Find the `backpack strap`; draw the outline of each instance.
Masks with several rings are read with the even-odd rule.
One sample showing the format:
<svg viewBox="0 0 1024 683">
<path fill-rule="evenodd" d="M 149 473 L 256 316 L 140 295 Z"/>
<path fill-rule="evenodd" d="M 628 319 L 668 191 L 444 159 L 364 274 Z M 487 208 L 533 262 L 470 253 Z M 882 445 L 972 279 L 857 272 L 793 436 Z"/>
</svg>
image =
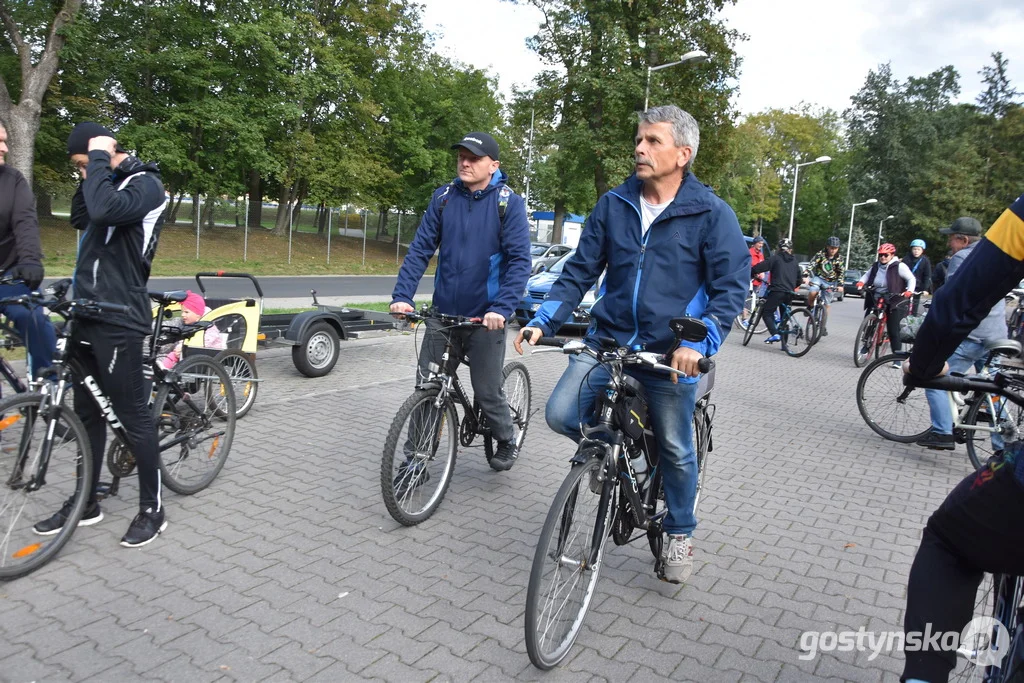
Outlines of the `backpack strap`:
<svg viewBox="0 0 1024 683">
<path fill-rule="evenodd" d="M 500 225 L 499 230 L 503 230 L 505 223 L 505 216 L 507 208 L 512 191 L 506 184 L 498 191 L 498 210 Z M 443 225 L 443 212 L 450 198 L 450 194 L 454 188 L 454 183 L 449 183 L 440 197 L 441 204 L 438 209 L 439 217 L 439 224 L 436 248 L 439 248 L 441 243 L 441 228 Z"/>
</svg>

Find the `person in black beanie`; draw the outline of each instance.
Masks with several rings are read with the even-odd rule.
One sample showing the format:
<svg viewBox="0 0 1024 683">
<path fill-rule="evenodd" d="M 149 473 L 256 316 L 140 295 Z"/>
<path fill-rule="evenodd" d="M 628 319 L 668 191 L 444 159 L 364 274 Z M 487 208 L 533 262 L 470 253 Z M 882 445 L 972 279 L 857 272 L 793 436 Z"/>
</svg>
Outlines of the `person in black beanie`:
<svg viewBox="0 0 1024 683">
<path fill-rule="evenodd" d="M 18 170 L 5 164 L 4 157 L 8 151 L 6 127 L 0 121 L 0 272 L 6 277 L 22 282 L 0 285 L 0 298 L 20 296 L 38 288 L 44 278 L 43 257 L 34 197 L 27 181 Z M 51 366 L 56 343 L 55 329 L 42 308 L 31 309 L 18 305 L 0 307 L 0 313 L 4 314 L 14 326 L 28 349 L 30 374 L 34 378 L 39 378 L 43 370 Z"/>
<path fill-rule="evenodd" d="M 109 398 L 115 414 L 128 434 L 130 450 L 136 458 L 140 492 L 140 512 L 135 516 L 120 545 L 136 548 L 153 541 L 166 527 L 158 462 L 159 447 L 156 429 L 150 413 L 144 377 L 143 338 L 152 331 L 152 313 L 146 287 L 167 201 L 158 168 L 126 153 L 108 129 L 92 121 L 77 124 L 68 138 L 67 152 L 82 178 L 71 204 L 71 225 L 82 232 L 73 285 L 76 297 L 128 306 L 129 314 L 105 314 L 99 319 L 78 320 L 68 350 L 83 362 Z M 96 485 L 103 466 L 107 422 L 86 388 L 75 386 L 74 406 L 88 433 L 94 464 L 91 494 L 80 526 L 98 523 L 104 517 L 96 499 Z M 33 527 L 39 535 L 55 534 L 63 527 L 70 509 L 70 500 L 62 509 Z"/>
</svg>

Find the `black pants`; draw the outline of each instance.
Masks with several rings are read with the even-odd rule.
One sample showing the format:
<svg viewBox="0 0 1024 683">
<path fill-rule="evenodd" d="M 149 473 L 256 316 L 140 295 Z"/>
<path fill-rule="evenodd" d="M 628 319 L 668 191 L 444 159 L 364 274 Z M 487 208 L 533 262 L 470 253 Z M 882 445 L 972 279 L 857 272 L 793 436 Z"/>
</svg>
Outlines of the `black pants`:
<svg viewBox="0 0 1024 683">
<path fill-rule="evenodd" d="M 150 412 L 148 383 L 143 376 L 143 335 L 119 326 L 82 322 L 75 329 L 71 342 L 77 358 L 83 363 L 87 377 L 92 377 L 110 401 L 110 408 L 127 433 L 130 449 L 136 460 L 140 491 L 140 509 L 160 510 L 162 503 L 160 475 L 158 462 L 159 442 Z M 85 426 L 92 452 L 94 468 L 90 504 L 95 501 L 97 483 L 104 468 L 107 419 L 86 388 L 76 385 L 74 389 L 75 410 Z"/>
<path fill-rule="evenodd" d="M 900 323 L 907 313 L 909 300 L 901 295 L 875 294 L 885 298 L 887 311 L 886 320 L 886 326 L 892 353 L 902 352 L 902 342 L 900 338 Z M 875 300 L 872 296 L 865 304 L 866 313 L 875 311 Z"/>
<path fill-rule="evenodd" d="M 987 465 L 961 482 L 928 521 L 909 576 L 905 631 L 925 632 L 929 625 L 932 633 L 961 632 L 973 617 L 976 594 L 984 572 L 1024 575 L 1024 488 L 1014 471 L 1015 467 L 1024 470 L 1024 462 L 1009 463 L 1001 458 L 993 458 Z M 955 652 L 931 651 L 907 652 L 903 679 L 916 678 L 928 681 L 945 681 L 956 663 Z M 1017 454 L 1017 459 L 1024 459 L 1024 454 Z"/>
<path fill-rule="evenodd" d="M 770 290 L 767 296 L 765 297 L 761 315 L 764 321 L 770 335 L 775 335 L 779 333 L 775 322 L 775 313 L 777 309 L 781 318 L 782 312 L 781 305 L 788 302 L 790 297 L 790 293 Z M 752 322 L 756 327 L 757 321 Z"/>
<path fill-rule="evenodd" d="M 446 342 L 446 336 L 451 336 L 454 348 L 448 366 L 449 372 L 453 371 L 464 356 L 469 360 L 471 380 L 475 399 L 481 406 L 490 426 L 493 437 L 499 442 L 513 440 L 514 434 L 511 416 L 503 388 L 503 369 L 505 349 L 505 328 L 491 331 L 484 328 L 442 329 L 442 323 L 431 318 L 426 324 L 427 329 L 420 352 L 418 373 L 420 381 L 428 377 L 427 366 L 431 361 L 440 365 Z"/>
</svg>

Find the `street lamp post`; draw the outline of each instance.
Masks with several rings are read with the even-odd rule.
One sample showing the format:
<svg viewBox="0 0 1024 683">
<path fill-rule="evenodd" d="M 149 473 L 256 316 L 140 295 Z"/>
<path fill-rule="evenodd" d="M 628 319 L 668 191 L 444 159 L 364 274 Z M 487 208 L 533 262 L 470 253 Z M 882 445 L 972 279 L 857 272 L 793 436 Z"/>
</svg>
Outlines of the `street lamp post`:
<svg viewBox="0 0 1024 683">
<path fill-rule="evenodd" d="M 792 240 L 795 212 L 795 204 L 799 171 L 800 166 L 806 166 L 818 163 L 831 162 L 831 157 L 822 155 L 811 161 L 796 164 L 792 196 L 791 211 L 789 226 L 788 238 Z"/>
<path fill-rule="evenodd" d="M 679 61 L 664 64 L 652 67 L 648 65 L 645 92 L 644 112 L 648 109 L 651 74 L 653 72 L 692 61 L 703 62 L 710 61 L 710 57 L 704 52 L 700 50 L 693 50 L 681 56 Z"/>
<path fill-rule="evenodd" d="M 850 252 L 852 243 L 852 234 L 854 222 L 854 216 L 856 207 L 858 206 L 877 203 L 878 199 L 872 198 L 863 202 L 852 204 L 850 227 L 849 231 L 847 252 L 844 269 L 849 269 Z"/>
<path fill-rule="evenodd" d="M 876 245 L 876 251 L 880 247 L 882 238 L 882 231 L 884 222 L 890 219 L 894 219 L 894 215 L 889 215 L 882 219 L 879 224 L 879 228 L 878 237 Z"/>
</svg>

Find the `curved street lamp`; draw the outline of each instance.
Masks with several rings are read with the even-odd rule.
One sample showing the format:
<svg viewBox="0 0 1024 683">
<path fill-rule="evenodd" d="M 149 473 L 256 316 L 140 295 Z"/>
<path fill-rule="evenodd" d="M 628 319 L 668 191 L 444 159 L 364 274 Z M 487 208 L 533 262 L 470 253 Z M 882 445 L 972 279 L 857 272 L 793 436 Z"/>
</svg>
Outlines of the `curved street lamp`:
<svg viewBox="0 0 1024 683">
<path fill-rule="evenodd" d="M 695 50 L 686 53 L 680 57 L 679 61 L 664 64 L 652 67 L 648 65 L 645 92 L 644 112 L 648 109 L 651 74 L 652 72 L 693 61 L 700 63 L 710 61 L 710 57 L 704 52 L 700 50 Z"/>
<path fill-rule="evenodd" d="M 831 162 L 831 157 L 822 155 L 812 161 L 796 164 L 793 189 L 788 237 L 792 241 L 795 211 L 795 204 L 799 171 L 800 166 L 806 166 L 818 163 Z"/>
<path fill-rule="evenodd" d="M 884 222 L 890 219 L 894 219 L 894 215 L 889 215 L 880 221 L 879 226 L 878 239 L 876 245 L 876 251 L 880 247 L 882 238 L 882 231 Z"/>
<path fill-rule="evenodd" d="M 844 270 L 849 268 L 850 251 L 852 243 L 852 233 L 854 222 L 855 207 L 870 204 L 877 203 L 878 199 L 872 198 L 863 202 L 852 204 L 851 217 L 848 241 L 847 254 L 846 256 Z"/>
</svg>

